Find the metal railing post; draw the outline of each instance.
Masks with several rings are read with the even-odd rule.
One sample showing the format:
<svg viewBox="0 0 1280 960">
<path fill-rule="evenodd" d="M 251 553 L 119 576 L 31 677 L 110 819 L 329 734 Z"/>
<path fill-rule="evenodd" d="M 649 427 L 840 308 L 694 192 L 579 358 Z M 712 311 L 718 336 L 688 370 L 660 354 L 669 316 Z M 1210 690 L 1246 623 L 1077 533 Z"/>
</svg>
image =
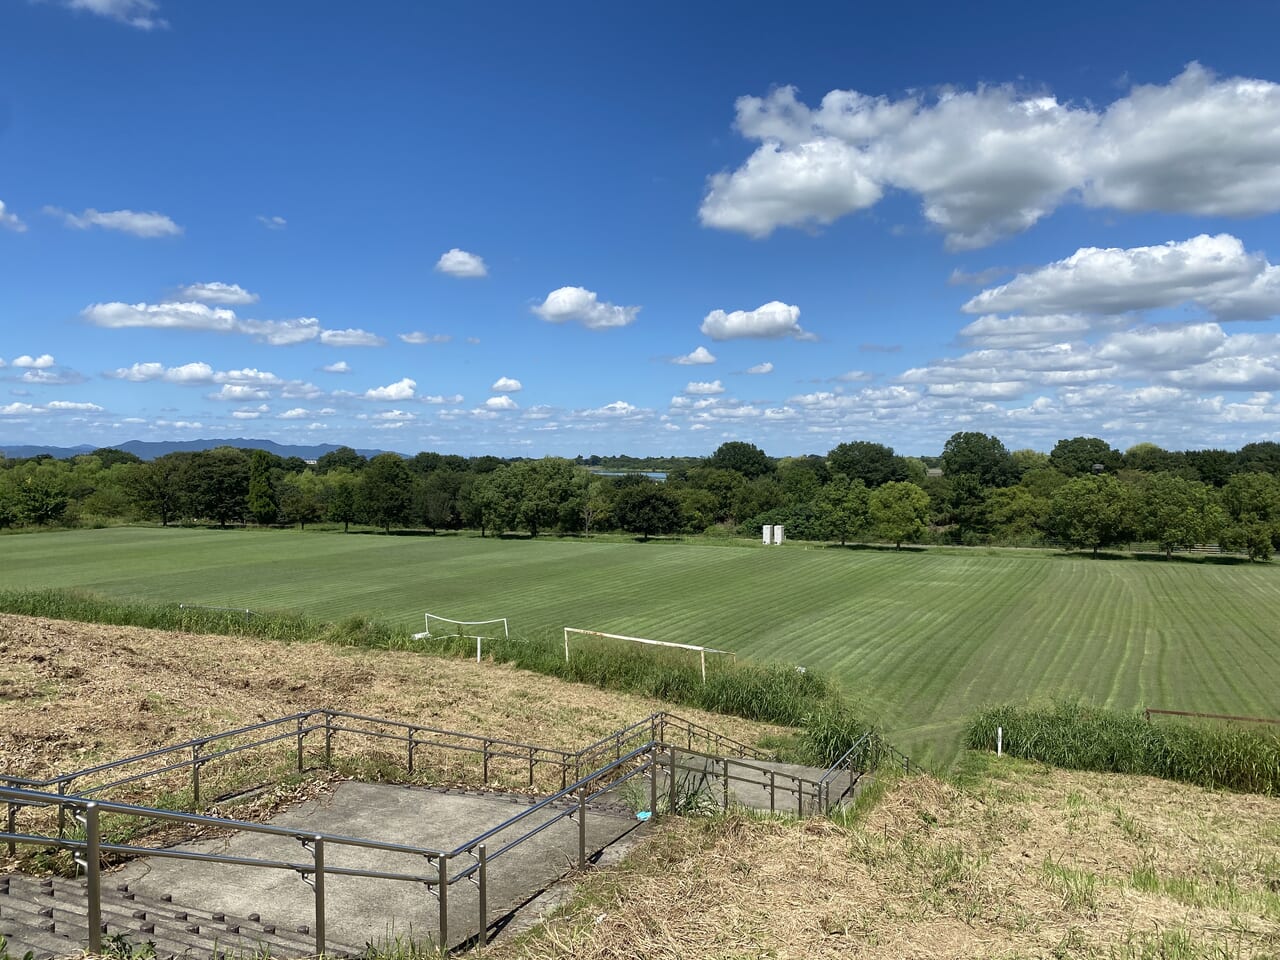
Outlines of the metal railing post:
<svg viewBox="0 0 1280 960">
<path fill-rule="evenodd" d="M 486 739 L 483 746 L 482 759 L 483 772 L 482 777 L 484 785 L 487 785 L 489 781 L 490 754 L 489 752 L 490 746 L 490 741 Z"/>
<path fill-rule="evenodd" d="M 448 865 L 446 856 L 442 854 L 438 858 L 439 941 L 437 945 L 442 954 L 448 953 Z"/>
<path fill-rule="evenodd" d="M 673 815 L 677 814 L 677 748 L 673 743 L 670 748 L 670 761 L 669 782 L 668 786 L 669 794 L 669 814 Z"/>
<path fill-rule="evenodd" d="M 660 766 L 659 762 L 660 750 L 655 742 L 651 747 L 650 758 L 650 795 L 649 812 L 651 818 L 657 815 L 657 779 Z"/>
<path fill-rule="evenodd" d="M 481 946 L 487 945 L 488 939 L 487 882 L 487 848 L 485 844 L 480 844 L 478 848 L 478 861 L 479 865 L 478 876 L 479 922 L 479 928 L 478 939 Z"/>
<path fill-rule="evenodd" d="M 64 839 L 65 835 L 66 811 L 66 807 L 64 803 L 59 803 L 58 810 L 58 839 Z M 65 798 L 69 785 L 68 781 L 59 781 L 57 785 L 59 795 Z"/>
<path fill-rule="evenodd" d="M 302 773 L 304 768 L 303 749 L 304 747 L 303 742 L 304 734 L 303 730 L 304 724 L 304 718 L 300 717 L 297 720 L 297 749 L 296 762 L 297 772 Z"/>
<path fill-rule="evenodd" d="M 97 803 L 91 802 L 84 807 L 84 819 L 86 831 L 85 860 L 87 887 L 87 919 L 89 952 L 96 955 L 102 955 L 101 863 L 101 838 L 99 811 Z"/>
<path fill-rule="evenodd" d="M 730 791 L 729 778 L 729 762 L 727 758 L 722 758 L 723 796 L 723 808 L 727 813 L 729 806 L 729 795 Z"/>
<path fill-rule="evenodd" d="M 586 788 L 579 790 L 578 799 L 578 866 L 580 870 L 586 870 L 586 849 L 587 845 L 586 812 L 587 808 L 586 795 Z"/>
<path fill-rule="evenodd" d="M 776 770 L 770 769 L 770 814 L 776 813 Z"/>
<path fill-rule="evenodd" d="M 7 804 L 7 831 L 10 835 L 16 833 L 17 819 L 17 812 L 18 806 L 14 801 L 10 800 Z M 10 839 L 7 844 L 7 851 L 9 856 L 12 857 L 16 855 L 16 844 L 14 840 Z M 9 782 L 9 786 L 18 786 L 14 782 Z"/>
<path fill-rule="evenodd" d="M 325 744 L 324 748 L 325 754 L 325 764 L 326 768 L 331 768 L 332 764 L 332 739 L 333 735 L 332 722 L 332 715 L 326 711 L 325 716 Z"/>
<path fill-rule="evenodd" d="M 193 794 L 192 805 L 192 812 L 199 813 L 201 808 L 200 789 L 200 744 L 196 743 L 192 745 L 192 790 Z"/>
<path fill-rule="evenodd" d="M 323 835 L 315 835 L 313 839 L 314 845 L 313 851 L 315 870 L 313 877 L 313 885 L 315 904 L 315 936 L 317 956 L 323 956 L 326 948 L 326 926 L 325 919 L 326 915 L 325 894 L 325 847 Z"/>
<path fill-rule="evenodd" d="M 529 785 L 531 788 L 534 784 L 534 767 L 535 763 L 534 758 L 534 748 L 530 746 L 529 753 Z"/>
<path fill-rule="evenodd" d="M 414 732 L 410 731 L 408 738 L 407 772 L 410 777 L 414 774 L 414 760 L 416 743 L 414 739 Z"/>
</svg>

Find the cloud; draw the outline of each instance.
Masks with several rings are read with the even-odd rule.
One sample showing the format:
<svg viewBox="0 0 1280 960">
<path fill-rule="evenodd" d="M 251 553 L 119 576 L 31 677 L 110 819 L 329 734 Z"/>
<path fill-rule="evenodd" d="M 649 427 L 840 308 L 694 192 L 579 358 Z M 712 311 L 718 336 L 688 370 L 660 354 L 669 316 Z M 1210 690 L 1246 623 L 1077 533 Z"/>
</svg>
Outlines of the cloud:
<svg viewBox="0 0 1280 960">
<path fill-rule="evenodd" d="M 448 395 L 431 395 L 421 398 L 424 403 L 435 405 L 452 405 L 461 404 L 465 398 L 460 394 Z"/>
<path fill-rule="evenodd" d="M 762 375 L 771 373 L 774 369 L 773 363 L 766 361 L 747 368 L 745 373 L 751 375 Z"/>
<path fill-rule="evenodd" d="M 287 226 L 287 221 L 284 217 L 278 216 L 270 216 L 258 215 L 256 219 L 265 227 L 270 230 L 284 230 Z"/>
<path fill-rule="evenodd" d="M 509 395 L 500 395 L 487 398 L 484 403 L 484 408 L 491 410 L 509 411 L 518 409 L 518 405 Z"/>
<path fill-rule="evenodd" d="M 50 402 L 46 405 L 46 409 L 53 411 L 96 412 L 101 412 L 105 409 L 102 406 L 88 402 L 81 402 L 56 400 Z"/>
<path fill-rule="evenodd" d="M 575 411 L 575 416 L 582 419 L 592 420 L 597 419 L 626 419 L 647 418 L 650 412 L 625 401 L 618 400 L 599 407 Z"/>
<path fill-rule="evenodd" d="M 83 11 L 114 20 L 140 30 L 147 31 L 167 28 L 169 23 L 157 15 L 159 7 L 156 0 L 64 0 L 64 5 L 73 10 Z"/>
<path fill-rule="evenodd" d="M 704 346 L 699 346 L 694 350 L 688 354 L 673 358 L 671 362 L 678 365 L 694 365 L 711 364 L 716 362 L 716 357 Z"/>
<path fill-rule="evenodd" d="M 503 376 L 493 383 L 490 389 L 495 392 L 504 393 L 518 392 L 523 389 L 520 381 L 514 378 L 510 378 Z"/>
<path fill-rule="evenodd" d="M 864 382 L 873 378 L 872 374 L 859 370 L 851 370 L 836 376 L 832 379 L 837 382 Z"/>
<path fill-rule="evenodd" d="M 217 371 L 205 362 L 193 362 L 173 367 L 167 367 L 157 362 L 142 362 L 105 374 L 109 378 L 135 382 L 147 382 L 158 381 L 176 384 L 213 384 L 248 385 L 261 388 L 281 385 L 285 382 L 274 373 L 251 368 L 222 371 Z"/>
<path fill-rule="evenodd" d="M 29 355 L 24 355 L 14 358 L 11 365 L 17 368 L 46 369 L 55 366 L 55 361 L 53 356 L 49 354 L 43 354 L 37 357 L 33 357 Z"/>
<path fill-rule="evenodd" d="M 396 401 L 410 399 L 414 397 L 417 385 L 415 381 L 409 378 L 404 378 L 392 384 L 367 390 L 364 395 L 365 399 L 376 400 Z"/>
<path fill-rule="evenodd" d="M 411 421 L 417 419 L 416 414 L 398 409 L 383 411 L 373 415 L 371 419 L 383 421 Z"/>
<path fill-rule="evenodd" d="M 633 322 L 641 308 L 637 306 L 619 306 L 598 300 L 597 294 L 582 287 L 566 286 L 557 289 L 549 293 L 542 304 L 533 308 L 533 312 L 548 322 L 557 323 L 576 321 L 590 329 L 605 329 L 627 326 Z"/>
<path fill-rule="evenodd" d="M 131 210 L 101 211 L 91 208 L 78 215 L 47 205 L 43 212 L 62 218 L 67 226 L 82 230 L 87 230 L 94 227 L 126 233 L 140 238 L 155 238 L 181 235 L 184 229 L 166 215 L 156 212 L 135 212 Z"/>
<path fill-rule="evenodd" d="M 236 314 L 230 309 L 210 307 L 201 303 L 127 304 L 119 302 L 93 304 L 82 311 L 82 316 L 95 325 L 107 328 L 135 328 L 140 327 L 170 329 L 204 330 L 220 332 L 232 332 L 241 329 Z"/>
<path fill-rule="evenodd" d="M 373 333 L 356 328 L 350 328 L 341 330 L 325 330 L 320 333 L 319 339 L 322 344 L 338 347 L 379 347 L 385 344 L 385 339 Z"/>
<path fill-rule="evenodd" d="M 308 409 L 300 408 L 293 408 L 278 414 L 278 419 L 302 419 L 307 418 L 311 415 Z"/>
<path fill-rule="evenodd" d="M 1263 255 L 1246 253 L 1240 239 L 1226 233 L 1215 236 L 1202 235 L 1159 245 L 1129 248 L 1082 248 L 1063 260 L 1020 274 L 1007 283 L 981 292 L 963 306 L 966 313 L 1091 314 L 1108 315 L 1170 307 L 1186 302 L 1194 304 L 1220 320 L 1264 319 L 1280 313 L 1280 266 L 1269 264 Z"/>
<path fill-rule="evenodd" d="M 241 402 L 251 400 L 262 400 L 269 399 L 270 394 L 267 390 L 244 384 L 224 384 L 220 391 L 208 395 L 208 399 L 219 401 L 236 401 Z"/>
<path fill-rule="evenodd" d="M 772 339 L 791 337 L 801 340 L 815 340 L 814 335 L 803 330 L 798 321 L 800 310 L 798 306 L 790 305 L 777 301 L 772 301 L 750 311 L 739 310 L 727 313 L 722 310 L 714 310 L 707 314 L 700 327 L 702 333 L 717 341 L 741 338 L 765 338 Z"/>
<path fill-rule="evenodd" d="M 451 335 L 443 334 L 429 334 L 418 331 L 412 331 L 414 332 L 398 334 L 398 338 L 402 341 L 408 344 L 418 345 L 425 344 L 439 344 L 451 342 L 452 338 Z"/>
<path fill-rule="evenodd" d="M 711 395 L 724 393 L 726 390 L 719 379 L 708 382 L 689 382 L 684 389 L 685 393 L 691 395 Z"/>
<path fill-rule="evenodd" d="M 260 418 L 263 414 L 268 413 L 270 409 L 266 404 L 261 404 L 254 408 L 242 408 L 234 411 L 230 414 L 234 418 L 243 420 L 256 419 Z"/>
<path fill-rule="evenodd" d="M 351 372 L 351 368 L 346 361 L 339 361 L 322 367 L 323 372 L 334 374 L 346 374 Z"/>
<path fill-rule="evenodd" d="M 438 272 L 461 278 L 481 278 L 487 276 L 487 267 L 482 257 L 462 250 L 455 247 L 441 255 L 434 268 Z"/>
<path fill-rule="evenodd" d="M 3 201 L 0 201 L 0 227 L 21 233 L 27 231 L 27 225 L 15 214 L 7 212 L 6 206 Z"/>
<path fill-rule="evenodd" d="M 978 318 L 961 329 L 960 335 L 976 345 L 997 348 L 1046 346 L 1079 336 L 1108 325 L 1105 321 L 1079 314 L 1052 314 L 1048 315 L 1018 315 L 1007 317 L 987 315 Z M 1116 318 L 1115 324 L 1124 322 L 1121 318 Z"/>
<path fill-rule="evenodd" d="M 985 85 L 970 91 L 952 88 L 896 99 L 848 90 L 831 90 L 815 109 L 798 100 L 795 87 L 781 87 L 765 97 L 743 96 L 736 101 L 736 130 L 760 145 L 738 169 L 711 176 L 699 213 L 703 225 L 763 237 L 780 227 L 822 225 L 875 204 L 895 189 L 918 195 L 925 220 L 944 233 L 951 249 L 973 249 L 1026 229 L 1068 200 L 1100 208 L 1209 215 L 1257 215 L 1280 210 L 1280 84 L 1240 77 L 1220 78 L 1194 62 L 1167 84 L 1135 87 L 1104 109 L 1064 103 L 1041 91 L 1023 92 L 1010 85 Z"/>
<path fill-rule="evenodd" d="M 237 284 L 228 284 L 220 282 L 196 283 L 179 288 L 179 296 L 186 300 L 220 304 L 229 306 L 246 305 L 258 302 L 260 296 L 246 290 Z"/>
</svg>

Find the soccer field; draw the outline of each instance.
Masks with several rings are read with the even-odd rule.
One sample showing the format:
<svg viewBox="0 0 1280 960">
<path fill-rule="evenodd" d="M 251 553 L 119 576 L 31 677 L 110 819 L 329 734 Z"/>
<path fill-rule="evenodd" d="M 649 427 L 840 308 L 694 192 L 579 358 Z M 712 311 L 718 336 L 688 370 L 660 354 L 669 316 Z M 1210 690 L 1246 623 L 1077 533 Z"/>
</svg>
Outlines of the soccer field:
<svg viewBox="0 0 1280 960">
<path fill-rule="evenodd" d="M 1029 552 L 934 550 L 906 552 L 701 544 L 514 540 L 353 535 L 324 532 L 116 528 L 3 537 L 0 588 L 79 587 L 115 597 L 297 611 L 328 619 L 358 613 L 421 630 L 423 611 L 469 620 L 507 616 L 515 636 L 557 635 L 564 625 L 717 647 L 758 659 L 780 660 L 826 671 L 873 704 L 896 741 L 917 755 L 945 763 L 954 755 L 961 720 L 982 703 L 1042 695 L 1082 696 L 1120 708 L 1141 705 L 1237 714 L 1277 716 L 1280 681 L 1280 567 L 1100 559 Z"/>
</svg>

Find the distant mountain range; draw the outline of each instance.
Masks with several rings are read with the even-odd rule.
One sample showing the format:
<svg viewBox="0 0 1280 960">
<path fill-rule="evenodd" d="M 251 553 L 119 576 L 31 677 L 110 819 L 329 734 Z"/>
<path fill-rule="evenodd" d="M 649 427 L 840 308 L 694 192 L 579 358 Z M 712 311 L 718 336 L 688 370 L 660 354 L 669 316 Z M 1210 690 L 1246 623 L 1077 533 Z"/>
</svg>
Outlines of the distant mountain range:
<svg viewBox="0 0 1280 960">
<path fill-rule="evenodd" d="M 301 445 L 280 444 L 269 440 L 239 439 L 202 439 L 179 441 L 132 441 L 110 445 L 115 449 L 132 453 L 144 460 L 150 460 L 175 452 L 195 452 L 226 446 L 248 449 L 260 449 L 285 457 L 297 456 L 305 460 L 313 460 L 340 447 L 335 444 Z M 72 447 L 62 447 L 39 445 L 7 445 L 0 442 L 0 453 L 11 459 L 29 458 L 46 453 L 60 460 L 91 452 L 99 447 L 84 444 Z M 386 451 L 372 449 L 358 449 L 361 456 L 370 457 Z"/>
</svg>

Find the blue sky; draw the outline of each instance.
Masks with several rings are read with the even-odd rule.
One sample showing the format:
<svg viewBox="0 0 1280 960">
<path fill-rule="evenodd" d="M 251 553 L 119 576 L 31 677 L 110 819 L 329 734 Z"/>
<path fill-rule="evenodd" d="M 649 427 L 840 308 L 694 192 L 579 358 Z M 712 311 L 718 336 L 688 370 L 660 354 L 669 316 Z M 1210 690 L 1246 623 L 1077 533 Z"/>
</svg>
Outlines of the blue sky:
<svg viewBox="0 0 1280 960">
<path fill-rule="evenodd" d="M 473 454 L 708 453 L 726 439 L 748 439 L 776 455 L 824 452 L 843 440 L 876 439 L 909 454 L 933 454 L 958 429 L 996 433 L 1011 448 L 1049 449 L 1058 438 L 1094 434 L 1122 447 L 1147 439 L 1178 449 L 1280 438 L 1280 82 L 1274 53 L 1280 10 L 1270 3 L 1194 4 L 959 5 L 679 4 L 358 4 L 312 0 L 0 0 L 0 443 L 110 443 L 219 436 Z"/>
</svg>

